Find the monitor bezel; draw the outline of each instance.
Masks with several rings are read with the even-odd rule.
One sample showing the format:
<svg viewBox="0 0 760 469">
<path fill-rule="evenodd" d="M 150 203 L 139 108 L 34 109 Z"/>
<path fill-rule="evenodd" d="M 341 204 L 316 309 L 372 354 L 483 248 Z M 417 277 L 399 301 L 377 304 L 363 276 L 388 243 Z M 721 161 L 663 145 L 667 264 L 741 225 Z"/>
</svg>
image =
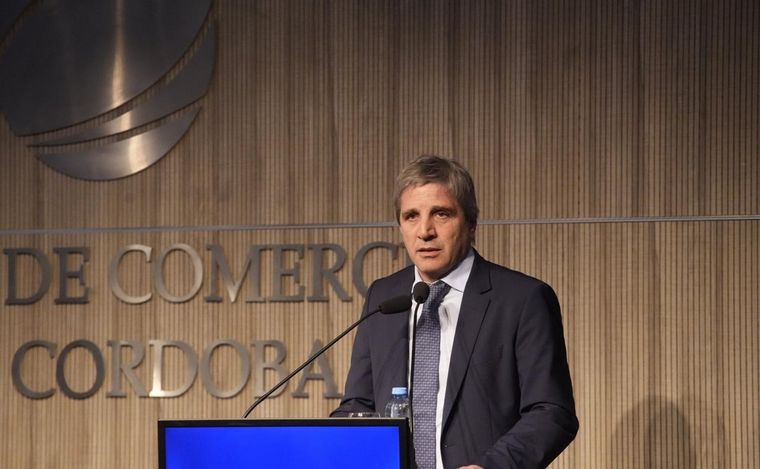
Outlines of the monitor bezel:
<svg viewBox="0 0 760 469">
<path fill-rule="evenodd" d="M 329 426 L 342 427 L 364 427 L 368 426 L 393 427 L 398 429 L 399 443 L 399 454 L 400 458 L 399 465 L 400 469 L 410 469 L 410 432 L 407 419 L 395 418 L 324 418 L 322 419 L 159 419 L 157 427 L 158 433 L 158 443 L 159 469 L 166 469 L 166 449 L 165 445 L 166 429 L 171 428 L 196 427 L 289 427 L 325 427 Z"/>
</svg>

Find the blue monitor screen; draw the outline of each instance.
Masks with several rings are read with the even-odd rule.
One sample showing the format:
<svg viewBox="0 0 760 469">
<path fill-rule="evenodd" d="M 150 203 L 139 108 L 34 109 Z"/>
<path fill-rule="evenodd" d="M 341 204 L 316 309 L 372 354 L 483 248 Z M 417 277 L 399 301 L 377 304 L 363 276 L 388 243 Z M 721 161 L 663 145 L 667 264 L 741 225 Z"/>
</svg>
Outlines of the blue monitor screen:
<svg viewBox="0 0 760 469">
<path fill-rule="evenodd" d="M 169 422 L 159 422 L 162 469 L 207 469 L 223 467 L 227 469 L 275 468 L 288 469 L 294 468 L 357 469 L 404 469 L 401 441 L 408 436 L 400 434 L 403 427 L 398 422 L 388 421 L 370 424 L 366 420 L 359 425 L 354 422 L 337 419 L 324 419 L 321 426 L 319 421 L 248 421 L 175 421 L 176 426 Z"/>
</svg>

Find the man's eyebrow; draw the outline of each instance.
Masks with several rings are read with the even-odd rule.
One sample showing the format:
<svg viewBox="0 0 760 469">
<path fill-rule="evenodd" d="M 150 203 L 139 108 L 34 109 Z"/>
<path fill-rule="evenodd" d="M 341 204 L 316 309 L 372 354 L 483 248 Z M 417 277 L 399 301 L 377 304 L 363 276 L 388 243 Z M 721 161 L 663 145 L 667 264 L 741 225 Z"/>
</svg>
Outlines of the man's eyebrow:
<svg viewBox="0 0 760 469">
<path fill-rule="evenodd" d="M 456 207 L 454 206 L 435 206 L 431 207 L 431 212 L 436 212 L 445 211 L 451 213 L 456 213 L 457 211 Z"/>
<path fill-rule="evenodd" d="M 406 215 L 415 214 L 419 213 L 418 209 L 414 208 L 412 208 L 401 212 L 401 215 Z"/>
</svg>

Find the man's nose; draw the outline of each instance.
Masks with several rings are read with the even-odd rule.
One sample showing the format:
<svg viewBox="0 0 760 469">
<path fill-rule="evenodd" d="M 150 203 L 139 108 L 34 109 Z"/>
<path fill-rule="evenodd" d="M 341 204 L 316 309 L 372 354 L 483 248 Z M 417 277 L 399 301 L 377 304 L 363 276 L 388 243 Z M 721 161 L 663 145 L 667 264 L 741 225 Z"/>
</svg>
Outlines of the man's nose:
<svg viewBox="0 0 760 469">
<path fill-rule="evenodd" d="M 433 222 L 432 217 L 424 217 L 418 227 L 418 238 L 424 241 L 427 241 L 435 238 L 436 236 L 435 226 Z"/>
</svg>

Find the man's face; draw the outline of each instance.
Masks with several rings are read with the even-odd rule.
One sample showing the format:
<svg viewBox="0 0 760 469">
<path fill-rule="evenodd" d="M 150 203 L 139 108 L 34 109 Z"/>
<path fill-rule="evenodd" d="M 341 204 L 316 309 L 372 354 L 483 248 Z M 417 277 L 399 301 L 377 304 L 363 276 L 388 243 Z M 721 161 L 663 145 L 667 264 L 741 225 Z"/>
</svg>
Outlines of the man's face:
<svg viewBox="0 0 760 469">
<path fill-rule="evenodd" d="M 437 183 L 427 184 L 407 187 L 400 195 L 400 229 L 408 254 L 425 282 L 431 283 L 445 276 L 467 253 L 475 232 L 475 226 L 471 226 L 465 219 L 463 210 L 452 194 L 443 186 Z"/>
</svg>

